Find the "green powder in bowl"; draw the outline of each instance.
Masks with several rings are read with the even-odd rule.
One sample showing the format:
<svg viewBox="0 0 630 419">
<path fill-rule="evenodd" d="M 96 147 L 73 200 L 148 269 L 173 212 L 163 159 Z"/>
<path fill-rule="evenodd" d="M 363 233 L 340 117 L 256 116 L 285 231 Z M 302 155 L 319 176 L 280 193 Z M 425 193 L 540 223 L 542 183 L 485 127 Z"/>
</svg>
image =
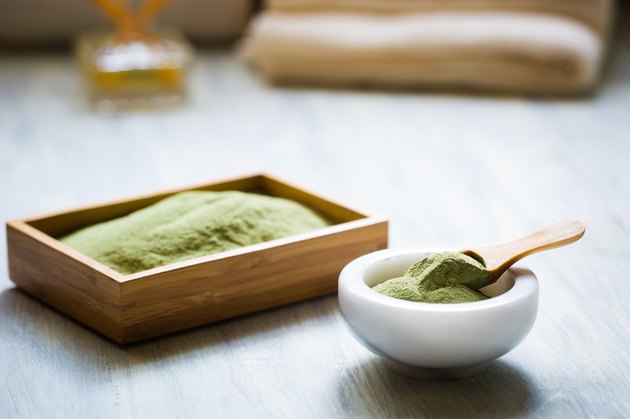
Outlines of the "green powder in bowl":
<svg viewBox="0 0 630 419">
<path fill-rule="evenodd" d="M 488 283 L 489 279 L 488 272 L 483 264 L 476 260 L 461 253 L 444 252 L 432 256 L 413 264 L 402 277 L 388 280 L 373 287 L 373 290 L 385 295 L 400 299 L 419 302 L 438 303 L 460 303 L 480 301 L 489 298 L 477 290 Z"/>
<path fill-rule="evenodd" d="M 120 218 L 90 226 L 61 238 L 62 242 L 122 274 L 131 274 L 152 268 L 249 245 L 276 239 L 328 226 L 328 221 L 312 210 L 296 202 L 285 199 L 236 191 L 215 192 L 207 191 L 190 191 L 177 194 Z"/>
</svg>

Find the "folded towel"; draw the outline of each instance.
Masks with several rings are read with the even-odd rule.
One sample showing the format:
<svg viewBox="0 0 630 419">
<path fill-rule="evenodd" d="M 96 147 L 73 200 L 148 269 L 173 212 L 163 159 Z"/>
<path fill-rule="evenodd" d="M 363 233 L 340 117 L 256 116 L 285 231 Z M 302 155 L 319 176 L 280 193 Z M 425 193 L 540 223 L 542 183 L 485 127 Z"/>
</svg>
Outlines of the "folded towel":
<svg viewBox="0 0 630 419">
<path fill-rule="evenodd" d="M 270 81 L 346 85 L 368 85 L 402 87 L 412 86 L 485 89 L 522 92 L 534 94 L 561 94 L 586 92 L 593 88 L 597 79 L 604 49 L 603 37 L 592 28 L 572 19 L 558 16 L 521 13 L 420 13 L 386 16 L 374 14 L 326 13 L 262 13 L 253 24 L 243 49 L 246 56 Z"/>
</svg>

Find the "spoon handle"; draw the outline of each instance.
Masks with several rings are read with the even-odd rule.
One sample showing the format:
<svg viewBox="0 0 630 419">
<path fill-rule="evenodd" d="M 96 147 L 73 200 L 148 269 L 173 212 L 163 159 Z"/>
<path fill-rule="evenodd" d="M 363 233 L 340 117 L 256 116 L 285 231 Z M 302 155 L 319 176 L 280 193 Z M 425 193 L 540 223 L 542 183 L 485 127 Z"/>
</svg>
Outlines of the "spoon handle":
<svg viewBox="0 0 630 419">
<path fill-rule="evenodd" d="M 541 251 L 559 247 L 572 243 L 580 239 L 584 235 L 585 229 L 585 224 L 578 220 L 566 220 L 551 225 L 520 238 L 506 243 L 494 245 L 477 247 L 466 250 L 463 252 L 472 256 L 482 256 L 486 267 L 493 277 L 497 278 L 514 263 L 527 256 Z"/>
</svg>

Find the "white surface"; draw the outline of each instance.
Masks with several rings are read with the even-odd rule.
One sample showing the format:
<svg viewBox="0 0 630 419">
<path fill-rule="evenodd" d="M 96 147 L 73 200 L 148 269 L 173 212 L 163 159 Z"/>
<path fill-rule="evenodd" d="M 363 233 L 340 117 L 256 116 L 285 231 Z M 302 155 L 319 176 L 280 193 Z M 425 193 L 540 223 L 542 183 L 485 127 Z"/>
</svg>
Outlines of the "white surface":
<svg viewBox="0 0 630 419">
<path fill-rule="evenodd" d="M 141 344 L 121 348 L 14 289 L 7 276 L 4 229 L 0 234 L 0 417 L 15 418 L 218 418 L 459 417 L 622 418 L 630 413 L 630 290 L 628 283 L 630 264 L 630 34 L 619 41 L 602 92 L 591 100 L 555 101 L 414 93 L 274 89 L 264 85 L 225 53 L 201 54 L 193 78 L 195 92 L 191 107 L 172 113 L 103 117 L 89 113 L 83 105 L 72 60 L 64 55 L 0 56 L 0 218 L 5 220 L 206 181 L 246 171 L 265 169 L 356 206 L 390 216 L 391 247 L 422 246 L 447 249 L 503 241 L 564 218 L 581 218 L 588 225 L 585 237 L 573 245 L 528 257 L 527 263 L 538 276 L 541 290 L 538 320 L 525 340 L 475 379 L 429 384 L 394 375 L 347 332 L 334 295 L 177 334 Z M 628 20 L 619 27 L 629 30 Z"/>
</svg>

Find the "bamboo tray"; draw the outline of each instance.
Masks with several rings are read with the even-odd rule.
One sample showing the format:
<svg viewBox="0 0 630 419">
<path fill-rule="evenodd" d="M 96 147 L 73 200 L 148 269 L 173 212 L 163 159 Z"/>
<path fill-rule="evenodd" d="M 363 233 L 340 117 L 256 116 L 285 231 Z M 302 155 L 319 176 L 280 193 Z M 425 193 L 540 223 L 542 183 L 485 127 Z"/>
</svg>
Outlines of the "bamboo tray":
<svg viewBox="0 0 630 419">
<path fill-rule="evenodd" d="M 346 264 L 360 255 L 387 247 L 388 225 L 387 219 L 369 216 L 264 174 L 250 176 L 71 210 L 44 216 L 8 222 L 6 226 L 10 277 L 24 292 L 56 308 L 119 343 L 131 342 L 335 292 L 339 272 Z M 129 275 L 122 275 L 54 239 L 85 226 L 122 216 L 184 190 L 237 190 L 264 193 L 297 201 L 318 211 L 330 219 L 334 225 L 309 232 L 160 267 Z"/>
</svg>

